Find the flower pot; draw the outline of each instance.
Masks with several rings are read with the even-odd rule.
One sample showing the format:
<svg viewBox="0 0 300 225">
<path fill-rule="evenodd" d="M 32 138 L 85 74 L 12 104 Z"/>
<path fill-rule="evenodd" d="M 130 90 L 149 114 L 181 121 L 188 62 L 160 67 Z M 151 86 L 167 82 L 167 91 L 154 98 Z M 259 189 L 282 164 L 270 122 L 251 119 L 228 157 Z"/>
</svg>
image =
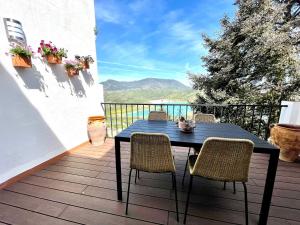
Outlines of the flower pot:
<svg viewBox="0 0 300 225">
<path fill-rule="evenodd" d="M 300 126 L 295 125 L 283 124 L 277 124 L 272 127 L 271 128 L 271 142 L 276 145 L 280 148 L 280 157 L 279 155 L 280 160 L 288 162 L 293 162 L 297 160 L 299 156 L 300 152 Z"/>
<path fill-rule="evenodd" d="M 61 64 L 62 62 L 62 61 L 61 57 L 60 57 L 50 54 L 51 55 L 47 55 L 46 58 L 48 63 L 53 64 Z"/>
<path fill-rule="evenodd" d="M 12 57 L 12 62 L 14 67 L 29 68 L 33 67 L 32 66 L 31 59 L 31 57 L 19 56 L 17 55 Z"/>
<path fill-rule="evenodd" d="M 72 77 L 76 75 L 79 75 L 79 70 L 74 68 L 70 68 L 66 70 L 69 77 Z"/>
<path fill-rule="evenodd" d="M 105 142 L 106 136 L 106 128 L 105 117 L 103 116 L 92 116 L 88 118 L 88 126 L 87 128 L 88 132 L 88 136 L 89 140 L 92 145 L 97 146 L 101 145 Z"/>
<path fill-rule="evenodd" d="M 83 63 L 82 61 L 82 65 L 83 69 L 89 69 L 90 68 L 89 63 L 88 61 L 84 61 Z"/>
</svg>

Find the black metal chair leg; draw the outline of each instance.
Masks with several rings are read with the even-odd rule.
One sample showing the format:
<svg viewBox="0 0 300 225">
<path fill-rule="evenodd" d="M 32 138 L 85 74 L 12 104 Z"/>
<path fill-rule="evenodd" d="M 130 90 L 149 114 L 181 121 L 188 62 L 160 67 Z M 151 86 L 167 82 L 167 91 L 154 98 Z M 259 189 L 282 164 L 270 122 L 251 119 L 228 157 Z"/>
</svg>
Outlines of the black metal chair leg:
<svg viewBox="0 0 300 225">
<path fill-rule="evenodd" d="M 187 223 L 186 222 L 186 219 L 188 210 L 190 195 L 190 194 L 192 187 L 193 177 L 191 174 L 190 179 L 189 185 L 187 198 L 186 202 L 186 206 L 185 211 L 183 224 Z"/>
<path fill-rule="evenodd" d="M 246 225 L 248 225 L 248 205 L 247 190 L 246 184 L 247 183 L 243 182 L 242 181 L 244 189 L 245 201 L 245 211 Z"/>
<path fill-rule="evenodd" d="M 225 180 L 223 190 L 226 190 L 226 182 Z"/>
<path fill-rule="evenodd" d="M 171 173 L 172 177 L 172 189 L 174 189 L 174 175 L 175 174 Z"/>
<path fill-rule="evenodd" d="M 135 184 L 136 184 L 138 172 L 137 168 L 136 170 L 135 177 Z"/>
<path fill-rule="evenodd" d="M 176 208 L 177 218 L 177 222 L 179 222 L 179 217 L 178 204 L 177 189 L 176 178 L 176 174 L 174 173 L 172 173 L 172 176 L 173 186 L 175 190 L 175 194 Z"/>
<path fill-rule="evenodd" d="M 236 184 L 234 180 L 233 185 L 233 190 L 234 188 L 233 194 L 236 194 Z"/>
<path fill-rule="evenodd" d="M 191 152 L 191 147 L 189 147 L 189 150 L 186 162 L 183 176 L 182 182 L 182 186 L 184 186 L 184 182 L 187 168 L 189 160 L 190 150 Z"/>
<path fill-rule="evenodd" d="M 126 209 L 126 216 L 128 214 L 128 210 L 129 196 L 130 188 L 131 176 L 132 170 L 131 168 L 129 174 L 128 187 L 127 194 Z"/>
</svg>

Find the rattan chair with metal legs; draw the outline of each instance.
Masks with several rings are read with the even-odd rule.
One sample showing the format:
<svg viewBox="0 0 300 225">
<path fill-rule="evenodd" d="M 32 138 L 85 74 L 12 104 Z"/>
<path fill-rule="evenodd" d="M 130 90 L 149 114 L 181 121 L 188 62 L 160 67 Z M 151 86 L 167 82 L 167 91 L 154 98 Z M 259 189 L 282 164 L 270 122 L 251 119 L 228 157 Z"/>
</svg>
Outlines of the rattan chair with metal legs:
<svg viewBox="0 0 300 225">
<path fill-rule="evenodd" d="M 190 178 L 187 197 L 184 218 L 184 225 L 186 222 L 187 214 L 188 210 L 190 195 L 192 188 L 193 178 L 198 176 L 212 180 L 218 181 L 229 182 L 242 182 L 244 190 L 245 206 L 245 217 L 246 225 L 248 225 L 248 207 L 247 190 L 246 183 L 248 180 L 248 175 L 250 163 L 251 156 L 253 151 L 254 144 L 252 141 L 244 139 L 234 139 L 211 137 L 204 142 L 199 155 L 191 155 L 189 158 L 189 164 Z"/>
<path fill-rule="evenodd" d="M 148 118 L 148 120 L 168 120 L 168 117 L 166 112 L 162 111 L 150 111 Z"/>
<path fill-rule="evenodd" d="M 150 111 L 149 113 L 148 120 L 162 120 L 167 121 L 168 119 L 167 113 L 163 111 Z M 135 184 L 137 180 L 137 178 L 140 179 L 140 174 L 138 170 L 136 170 L 135 177 Z"/>
<path fill-rule="evenodd" d="M 132 170 L 147 172 L 152 173 L 170 173 L 172 176 L 172 187 L 175 192 L 175 198 L 177 217 L 177 221 L 179 221 L 178 206 L 176 178 L 176 171 L 170 141 L 168 136 L 164 134 L 144 133 L 133 133 L 131 136 L 131 140 L 130 169 L 128 181 L 128 185 L 126 207 L 126 216 L 128 213 L 128 208 L 130 188 L 131 180 L 131 176 Z M 138 174 L 138 172 L 135 173 Z"/>
<path fill-rule="evenodd" d="M 216 123 L 216 119 L 214 115 L 215 114 L 207 114 L 201 113 L 197 113 L 196 115 L 195 113 L 194 120 L 197 122 L 214 123 Z M 184 173 L 182 181 L 182 185 L 183 187 L 184 183 L 187 167 L 188 165 L 188 161 L 190 154 L 190 152 L 192 148 L 190 146 L 189 150 L 185 166 Z M 194 154 L 199 154 L 200 149 L 193 148 L 194 150 Z"/>
</svg>

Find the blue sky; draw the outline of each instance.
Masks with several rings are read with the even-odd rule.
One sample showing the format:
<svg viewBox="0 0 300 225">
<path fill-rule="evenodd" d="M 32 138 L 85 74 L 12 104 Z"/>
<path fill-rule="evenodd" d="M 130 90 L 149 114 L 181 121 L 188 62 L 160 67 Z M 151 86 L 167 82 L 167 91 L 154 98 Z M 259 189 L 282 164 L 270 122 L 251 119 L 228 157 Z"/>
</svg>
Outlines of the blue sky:
<svg viewBox="0 0 300 225">
<path fill-rule="evenodd" d="M 97 28 L 99 32 L 96 41 L 97 46 L 98 68 L 101 82 L 109 79 L 124 80 L 122 81 L 136 80 L 148 77 L 176 79 L 186 84 L 189 83 L 186 73 L 188 71 L 199 72 L 205 72 L 205 68 L 202 67 L 201 56 L 205 55 L 207 51 L 203 45 L 201 34 L 206 33 L 213 37 L 217 36 L 220 29 L 219 21 L 225 14 L 232 18 L 235 12 L 234 0 L 129 0 L 95 0 L 95 5 Z"/>
</svg>

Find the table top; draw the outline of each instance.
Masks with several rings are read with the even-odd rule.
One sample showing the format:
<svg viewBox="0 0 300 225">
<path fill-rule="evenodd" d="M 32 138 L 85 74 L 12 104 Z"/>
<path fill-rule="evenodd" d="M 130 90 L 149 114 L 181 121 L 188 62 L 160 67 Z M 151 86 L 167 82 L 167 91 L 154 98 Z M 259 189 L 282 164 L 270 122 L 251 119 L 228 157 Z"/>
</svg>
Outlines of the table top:
<svg viewBox="0 0 300 225">
<path fill-rule="evenodd" d="M 270 154 L 275 151 L 279 151 L 279 149 L 272 145 L 238 126 L 233 124 L 223 123 L 197 123 L 193 133 L 185 133 L 181 132 L 176 123 L 171 121 L 160 121 L 138 120 L 118 134 L 115 138 L 117 140 L 126 142 L 130 142 L 130 137 L 133 132 L 161 133 L 169 135 L 170 141 L 172 146 L 193 147 L 201 147 L 204 141 L 209 137 L 239 138 L 248 139 L 254 142 L 254 152 L 261 153 L 266 153 Z"/>
</svg>

